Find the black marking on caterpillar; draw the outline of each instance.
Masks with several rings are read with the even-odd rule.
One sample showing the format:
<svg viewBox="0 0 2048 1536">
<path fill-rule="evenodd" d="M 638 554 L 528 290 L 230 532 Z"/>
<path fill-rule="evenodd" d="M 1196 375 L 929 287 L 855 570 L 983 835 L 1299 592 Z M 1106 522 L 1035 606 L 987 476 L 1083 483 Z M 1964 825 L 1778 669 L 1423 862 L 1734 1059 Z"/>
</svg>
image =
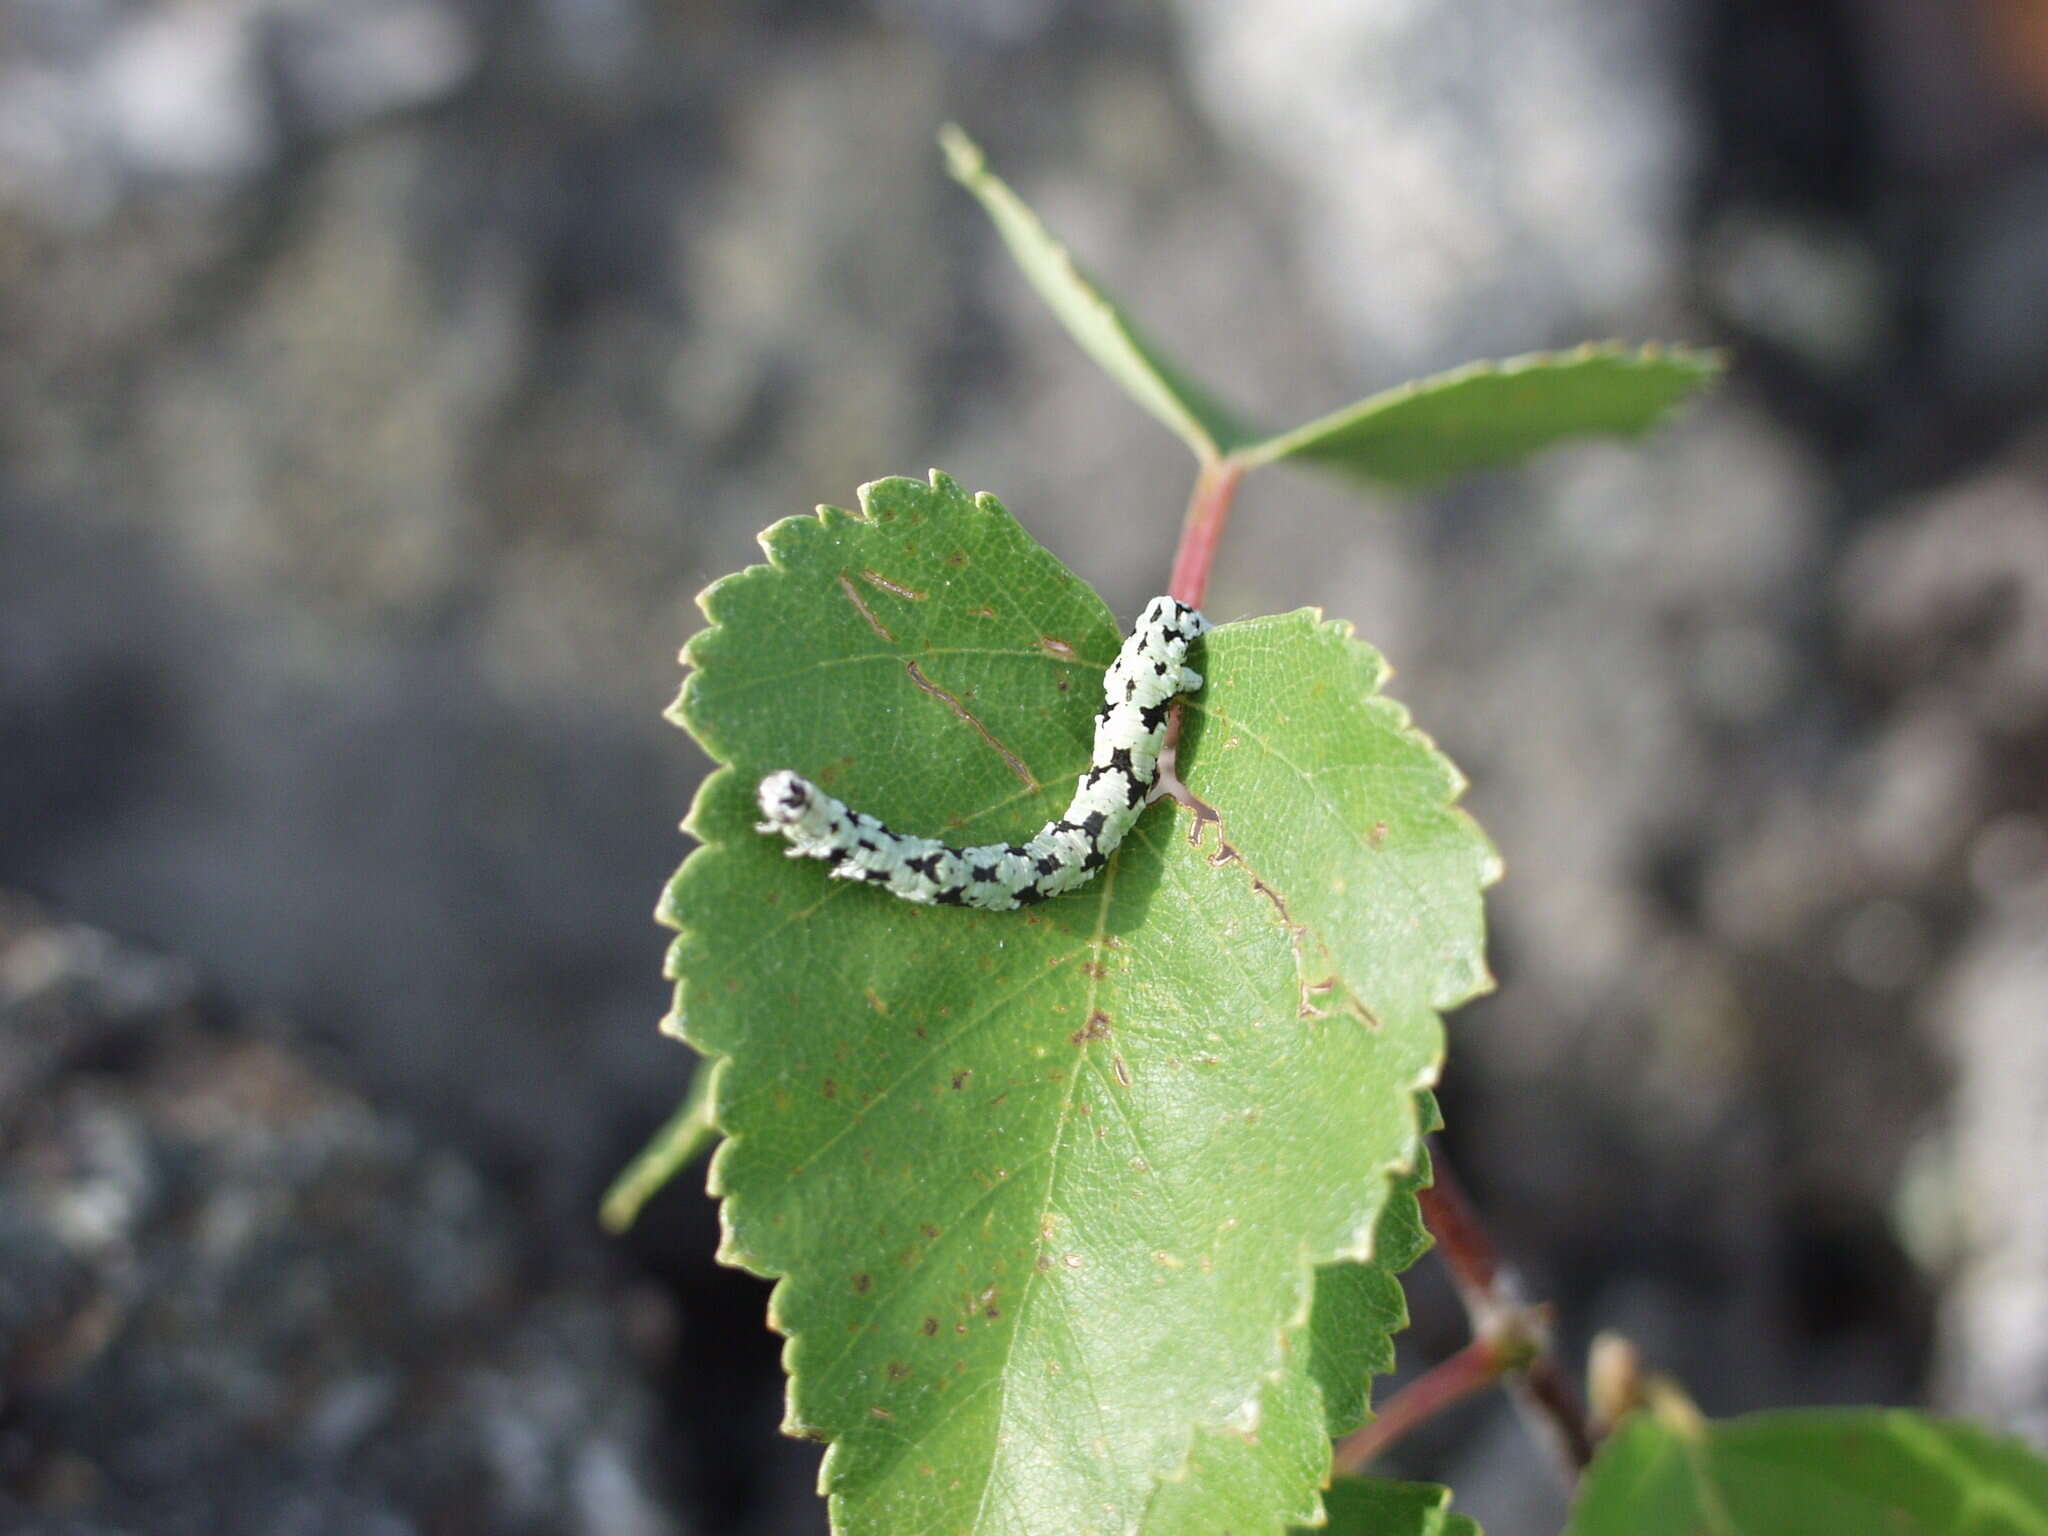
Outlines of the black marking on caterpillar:
<svg viewBox="0 0 2048 1536">
<path fill-rule="evenodd" d="M 1202 688 L 1202 676 L 1183 664 L 1190 645 L 1210 626 L 1198 611 L 1164 595 L 1150 602 L 1106 675 L 1089 770 L 1078 779 L 1075 797 L 1065 813 L 1026 842 L 951 849 L 936 839 L 894 833 L 874 817 L 851 809 L 792 771 L 778 771 L 761 780 L 758 797 L 763 820 L 756 830 L 782 835 L 792 844 L 787 856 L 829 861 L 831 877 L 867 881 L 911 902 L 1008 911 L 1062 894 L 1084 883 L 1104 864 L 1142 811 L 1156 783 L 1170 705 L 1175 696 Z"/>
</svg>

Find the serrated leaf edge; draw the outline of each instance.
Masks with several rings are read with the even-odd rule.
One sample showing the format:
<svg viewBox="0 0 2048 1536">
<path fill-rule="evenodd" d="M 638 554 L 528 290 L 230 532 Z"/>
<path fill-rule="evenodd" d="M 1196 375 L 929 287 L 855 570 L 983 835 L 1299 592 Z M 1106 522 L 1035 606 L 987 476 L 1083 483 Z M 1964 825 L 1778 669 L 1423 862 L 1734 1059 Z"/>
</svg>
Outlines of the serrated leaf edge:
<svg viewBox="0 0 2048 1536">
<path fill-rule="evenodd" d="M 821 1497 L 838 1498 L 831 1486 L 838 1454 L 845 1440 L 796 1417 L 795 1390 L 804 1336 L 790 1332 L 781 1321 L 779 1301 L 792 1275 L 769 1268 L 742 1248 L 733 1230 L 725 1168 L 742 1138 L 725 1130 L 719 1113 L 731 1054 L 705 1050 L 689 1037 L 684 979 L 674 972 L 675 945 L 664 971 L 675 984 L 674 1002 L 661 1028 L 698 1051 L 711 1078 L 708 1088 L 709 1117 L 720 1135 L 706 1172 L 706 1192 L 718 1201 L 720 1233 L 717 1261 L 773 1282 L 766 1310 L 767 1325 L 785 1340 L 779 1356 L 785 1379 L 785 1412 L 779 1429 L 789 1437 L 826 1443 L 816 1488 Z M 820 503 L 815 512 L 779 519 L 756 537 L 768 559 L 713 581 L 695 599 L 708 622 L 683 646 L 679 659 L 693 670 L 700 667 L 709 636 L 724 626 L 717 610 L 721 591 L 770 570 L 789 571 L 780 550 L 793 528 L 845 519 L 874 523 L 869 506 L 876 487 L 904 477 L 884 477 L 858 487 L 859 512 Z M 1462 772 L 1413 721 L 1407 705 L 1382 691 L 1394 672 L 1382 654 L 1359 639 L 1351 620 L 1327 618 L 1319 606 L 1294 611 L 1351 645 L 1367 648 L 1380 665 L 1367 701 L 1386 711 L 1394 728 L 1416 737 L 1446 771 L 1446 809 L 1468 825 L 1490 856 L 1482 888 L 1499 879 L 1499 859 L 1490 840 L 1457 802 L 1469 784 Z M 1373 1260 L 1378 1211 L 1355 1229 L 1362 1239 L 1321 1259 L 1298 1253 L 1291 1313 L 1275 1328 L 1268 1359 L 1256 1372 L 1250 1407 L 1291 1367 L 1292 1356 L 1307 1345 L 1316 1266 L 1329 1262 Z M 721 845 L 702 831 L 700 815 L 724 777 L 737 771 L 688 719 L 688 678 L 665 716 L 687 732 L 719 765 L 702 783 L 681 826 L 699 844 L 684 857 Z M 1417 1167 L 1430 1126 L 1424 1107 L 1442 1072 L 1441 1050 L 1406 1087 L 1413 1133 L 1408 1156 L 1385 1163 L 1377 1172 L 1385 1189 Z M 1228 1422 L 1189 1419 L 1175 1437 L 1181 1442 L 1172 1462 L 1154 1474 L 1155 1482 L 1180 1480 L 1189 1475 L 1196 1436 L 1203 1431 L 1231 1432 Z M 981 511 L 1009 518 L 1000 500 L 987 492 L 968 494 L 951 476 L 932 468 L 926 482 L 933 493 L 961 498 Z M 679 867 L 656 909 L 656 919 L 681 935 L 686 931 L 668 909 L 668 893 L 682 873 Z M 1430 1005 L 1439 1014 L 1487 990 L 1492 978 L 1486 971 L 1485 984 L 1455 1003 Z M 1317 1518 L 1321 1518 L 1321 1493 L 1315 1491 Z"/>
</svg>

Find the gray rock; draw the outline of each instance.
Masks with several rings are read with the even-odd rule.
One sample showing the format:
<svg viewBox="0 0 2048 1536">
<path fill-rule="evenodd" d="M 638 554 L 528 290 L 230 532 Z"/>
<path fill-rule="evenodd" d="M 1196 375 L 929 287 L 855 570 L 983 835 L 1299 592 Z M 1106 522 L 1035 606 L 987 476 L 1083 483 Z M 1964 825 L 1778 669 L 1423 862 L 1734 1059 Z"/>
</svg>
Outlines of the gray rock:
<svg viewBox="0 0 2048 1536">
<path fill-rule="evenodd" d="M 1955 1126 L 1935 1197 L 1949 1207 L 1955 1238 L 1940 1316 L 1936 1394 L 1946 1410 L 1988 1418 L 2039 1444 L 2048 1444 L 2048 1204 L 2038 1172 L 2048 1161 L 2048 878 L 2038 877 L 2032 889 L 2014 893 L 1983 919 L 1934 1000 L 1935 1024 L 1950 1046 L 1957 1076 Z"/>
<path fill-rule="evenodd" d="M 645 1536 L 675 1530 L 651 1456 L 654 1413 L 612 1309 L 598 1293 L 533 1284 L 521 1263 L 511 1213 L 457 1157 L 427 1147 L 273 1038 L 206 1019 L 186 968 L 139 954 L 0 897 L 0 1439 L 0 1519 L 12 1529 L 177 1532 L 625 1532 Z"/>
<path fill-rule="evenodd" d="M 442 99 L 460 85 L 477 63 L 478 40 L 462 9 L 438 0 L 206 0 L 193 4 L 56 6 L 45 0 L 5 0 L 0 18 L 0 212 L 12 209 L 62 230 L 91 226 L 139 198 L 226 193 L 273 169 L 297 137 L 337 135 L 389 114 Z"/>
<path fill-rule="evenodd" d="M 1325 307 L 1345 325 L 1362 369 L 1390 383 L 1417 372 L 1638 327 L 1670 306 L 1681 265 L 1680 195 L 1697 148 L 1682 84 L 1680 7 L 1670 4 L 1612 7 L 1593 0 L 1381 1 L 1335 8 L 1309 0 L 1251 7 L 1183 0 L 1195 79 L 1211 117 L 1296 188 L 1308 266 Z"/>
</svg>

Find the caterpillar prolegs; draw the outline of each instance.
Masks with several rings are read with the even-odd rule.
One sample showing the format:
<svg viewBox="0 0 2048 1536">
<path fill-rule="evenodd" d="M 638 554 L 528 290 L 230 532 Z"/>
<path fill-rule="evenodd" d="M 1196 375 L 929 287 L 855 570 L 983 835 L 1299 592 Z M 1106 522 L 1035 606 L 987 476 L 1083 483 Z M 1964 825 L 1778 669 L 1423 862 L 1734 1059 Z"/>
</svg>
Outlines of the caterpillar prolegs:
<svg viewBox="0 0 2048 1536">
<path fill-rule="evenodd" d="M 784 769 L 761 780 L 759 830 L 789 839 L 788 856 L 829 860 L 831 877 L 869 881 L 908 901 L 1007 911 L 1073 890 L 1102 867 L 1141 813 L 1158 779 L 1160 753 L 1172 699 L 1202 687 L 1202 676 L 1183 665 L 1189 647 L 1209 626 L 1199 611 L 1163 595 L 1151 600 L 1105 676 L 1104 703 L 1097 715 L 1090 769 L 1078 779 L 1074 799 L 1062 817 L 1047 824 L 1027 842 L 951 848 L 936 839 L 898 834 L 870 815 L 854 810 L 795 773 Z"/>
</svg>

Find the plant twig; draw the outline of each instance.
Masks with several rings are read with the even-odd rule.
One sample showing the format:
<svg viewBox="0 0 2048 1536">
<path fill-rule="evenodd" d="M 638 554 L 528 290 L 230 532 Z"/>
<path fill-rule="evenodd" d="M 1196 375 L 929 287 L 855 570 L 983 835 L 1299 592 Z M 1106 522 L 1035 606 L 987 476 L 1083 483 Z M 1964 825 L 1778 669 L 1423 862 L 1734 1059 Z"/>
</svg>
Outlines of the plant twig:
<svg viewBox="0 0 2048 1536">
<path fill-rule="evenodd" d="M 1526 1419 L 1533 1420 L 1540 1437 L 1549 1441 L 1569 1487 L 1574 1484 L 1597 1450 L 1583 1402 L 1547 1344 L 1510 1383 L 1510 1389 Z"/>
<path fill-rule="evenodd" d="M 1168 594 L 1194 608 L 1202 607 L 1209 575 L 1245 469 L 1241 463 L 1227 458 L 1204 463 L 1192 491 L 1172 569 Z"/>
<path fill-rule="evenodd" d="M 1416 1192 L 1422 1217 L 1436 1244 L 1435 1250 L 1445 1264 L 1476 1331 L 1483 1329 L 1488 1309 L 1498 1304 L 1502 1270 L 1497 1250 L 1445 1156 L 1440 1143 L 1430 1149 L 1432 1183 Z"/>
<path fill-rule="evenodd" d="M 1204 461 L 1193 488 L 1175 556 L 1168 588 L 1169 595 L 1197 610 L 1203 605 L 1209 575 L 1246 466 L 1228 458 Z M 1180 781 L 1177 766 L 1177 752 L 1182 730 L 1182 699 L 1175 698 L 1161 754 L 1161 782 L 1170 786 L 1174 797 L 1201 811 L 1207 811 Z"/>
<path fill-rule="evenodd" d="M 1417 1192 L 1422 1215 L 1466 1311 L 1476 1343 L 1487 1342 L 1504 1359 L 1508 1341 L 1520 1346 L 1520 1359 L 1507 1358 L 1502 1370 L 1518 1406 L 1552 1447 L 1569 1484 L 1592 1459 L 1595 1446 L 1583 1403 L 1552 1352 L 1549 1307 L 1527 1303 L 1512 1271 L 1501 1262 L 1498 1249 L 1447 1160 L 1440 1144 L 1430 1150 L 1434 1184 Z"/>
</svg>

